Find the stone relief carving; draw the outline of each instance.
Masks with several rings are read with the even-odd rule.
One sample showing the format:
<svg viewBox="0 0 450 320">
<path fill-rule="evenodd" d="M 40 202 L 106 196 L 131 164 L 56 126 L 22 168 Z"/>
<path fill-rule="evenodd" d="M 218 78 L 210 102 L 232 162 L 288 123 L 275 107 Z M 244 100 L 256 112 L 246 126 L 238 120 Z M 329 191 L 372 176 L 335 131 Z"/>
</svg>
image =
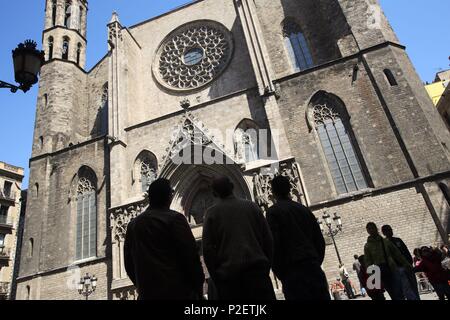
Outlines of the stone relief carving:
<svg viewBox="0 0 450 320">
<path fill-rule="evenodd" d="M 324 124 L 326 120 L 330 120 L 335 121 L 335 120 L 340 118 L 340 116 L 336 111 L 329 107 L 325 104 L 322 105 L 318 105 L 314 106 L 313 111 L 313 117 L 315 125 L 320 124 Z"/>
<path fill-rule="evenodd" d="M 261 207 L 265 214 L 268 208 L 274 204 L 274 201 L 271 189 L 270 181 L 276 176 L 282 175 L 288 178 L 291 183 L 292 190 L 291 193 L 292 199 L 297 202 L 302 203 L 303 201 L 303 193 L 301 185 L 299 166 L 297 162 L 285 162 L 280 164 L 279 170 L 272 172 L 261 170 L 254 174 L 253 180 L 254 188 L 254 193 L 257 204 Z"/>
<path fill-rule="evenodd" d="M 130 204 L 129 206 L 120 208 L 113 211 L 110 215 L 111 226 L 112 232 L 112 236 L 115 241 L 124 241 L 126 233 L 127 227 L 131 220 L 133 219 L 143 212 L 146 206 L 144 203 L 139 203 L 135 204 Z"/>
<path fill-rule="evenodd" d="M 233 42 L 231 34 L 226 28 L 219 23 L 211 21 L 198 21 L 186 25 L 178 29 L 163 42 L 158 52 L 153 69 L 155 75 L 162 85 L 169 89 L 176 90 L 190 90 L 199 88 L 209 83 L 219 76 L 225 70 L 231 59 L 233 51 Z"/>
</svg>

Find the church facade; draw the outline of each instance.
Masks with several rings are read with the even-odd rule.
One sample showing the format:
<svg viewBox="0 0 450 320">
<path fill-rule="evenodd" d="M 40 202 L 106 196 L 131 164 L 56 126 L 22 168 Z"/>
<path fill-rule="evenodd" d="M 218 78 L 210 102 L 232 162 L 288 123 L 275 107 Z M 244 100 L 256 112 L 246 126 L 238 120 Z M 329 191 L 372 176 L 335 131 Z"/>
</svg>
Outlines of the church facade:
<svg viewBox="0 0 450 320">
<path fill-rule="evenodd" d="M 376 0 L 197 0 L 162 15 L 129 27 L 123 26 L 115 13 L 108 25 L 108 52 L 91 70 L 85 70 L 88 1 L 84 0 L 46 0 L 46 20 L 42 39 L 47 62 L 42 66 L 30 171 L 29 192 L 22 251 L 34 254 L 21 256 L 16 299 L 80 299 L 76 285 L 81 275 L 88 273 L 98 278 L 98 286 L 91 299 L 136 299 L 136 293 L 124 270 L 123 246 L 127 223 L 146 208 L 145 189 L 157 177 L 169 178 L 176 191 L 173 208 L 186 215 L 200 248 L 204 212 L 214 201 L 208 184 L 216 175 L 227 175 L 234 183 L 237 196 L 256 201 L 264 211 L 273 203 L 268 182 L 277 173 L 291 178 L 294 199 L 310 207 L 319 219 L 326 212 L 339 214 L 344 230 L 335 237 L 342 261 L 351 269 L 354 254 L 362 254 L 366 236 L 365 223 L 390 224 L 411 249 L 419 246 L 448 242 L 450 193 L 450 135 L 428 96 L 412 64 Z M 324 269 L 330 281 L 337 277 L 339 262 L 332 244 L 327 247 Z"/>
</svg>

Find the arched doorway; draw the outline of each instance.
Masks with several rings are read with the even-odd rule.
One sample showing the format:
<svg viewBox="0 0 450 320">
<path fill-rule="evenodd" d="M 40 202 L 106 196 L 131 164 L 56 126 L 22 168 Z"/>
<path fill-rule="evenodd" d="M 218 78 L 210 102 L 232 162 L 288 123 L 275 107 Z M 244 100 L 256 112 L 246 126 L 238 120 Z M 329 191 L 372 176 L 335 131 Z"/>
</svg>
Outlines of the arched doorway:
<svg viewBox="0 0 450 320">
<path fill-rule="evenodd" d="M 204 221 L 204 215 L 207 209 L 215 204 L 216 200 L 211 189 L 211 184 L 214 178 L 220 176 L 228 176 L 235 186 L 234 191 L 236 196 L 246 199 L 252 199 L 250 189 L 246 182 L 238 165 L 180 165 L 167 177 L 171 182 L 175 190 L 175 194 L 172 208 L 185 214 L 192 227 L 202 225 Z"/>
</svg>

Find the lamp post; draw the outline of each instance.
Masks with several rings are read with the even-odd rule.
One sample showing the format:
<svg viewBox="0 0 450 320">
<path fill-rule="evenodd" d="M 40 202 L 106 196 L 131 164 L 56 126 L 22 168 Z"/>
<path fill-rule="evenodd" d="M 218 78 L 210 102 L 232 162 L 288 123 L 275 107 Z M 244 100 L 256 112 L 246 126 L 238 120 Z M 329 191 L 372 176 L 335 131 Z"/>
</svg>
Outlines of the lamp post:
<svg viewBox="0 0 450 320">
<path fill-rule="evenodd" d="M 318 221 L 321 230 L 324 235 L 328 236 L 332 239 L 333 243 L 339 262 L 340 265 L 342 265 L 342 260 L 335 240 L 335 236 L 340 232 L 343 230 L 342 221 L 340 216 L 336 213 L 334 213 L 334 217 L 333 218 L 326 212 L 325 211 L 322 217 L 323 221 Z M 324 227 L 324 221 L 325 222 L 326 230 Z"/>
<path fill-rule="evenodd" d="M 23 43 L 19 44 L 17 48 L 12 53 L 14 66 L 15 80 L 19 85 L 14 85 L 0 80 L 0 88 L 8 88 L 12 93 L 16 93 L 19 89 L 26 93 L 35 84 L 38 82 L 38 75 L 41 67 L 45 60 L 44 52 L 36 49 L 37 43 L 31 40 L 27 40 Z"/>
<path fill-rule="evenodd" d="M 86 275 L 80 279 L 80 281 L 78 285 L 78 290 L 79 294 L 85 297 L 86 301 L 87 301 L 90 295 L 95 292 L 97 284 L 97 279 L 95 275 L 91 277 L 87 272 Z"/>
</svg>

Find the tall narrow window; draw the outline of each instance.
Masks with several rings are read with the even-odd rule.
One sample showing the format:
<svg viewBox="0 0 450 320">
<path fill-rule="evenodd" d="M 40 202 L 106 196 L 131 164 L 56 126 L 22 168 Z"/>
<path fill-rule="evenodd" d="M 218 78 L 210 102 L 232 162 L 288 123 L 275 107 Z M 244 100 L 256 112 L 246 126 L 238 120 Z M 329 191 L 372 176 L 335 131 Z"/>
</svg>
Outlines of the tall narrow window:
<svg viewBox="0 0 450 320">
<path fill-rule="evenodd" d="M 241 122 L 235 131 L 234 139 L 235 145 L 235 150 L 236 158 L 247 163 L 250 162 L 256 161 L 260 159 L 259 149 L 258 132 L 258 127 L 252 120 L 246 119 Z"/>
<path fill-rule="evenodd" d="M 293 66 L 296 71 L 301 71 L 310 68 L 314 66 L 314 64 L 307 41 L 299 25 L 293 21 L 288 20 L 284 22 L 283 30 L 283 34 L 285 42 L 286 47 L 288 52 Z"/>
<path fill-rule="evenodd" d="M 9 200 L 13 196 L 12 193 L 12 186 L 13 186 L 12 182 L 8 181 L 5 181 L 4 184 L 4 188 L 3 190 L 4 196 L 8 198 Z"/>
<path fill-rule="evenodd" d="M 57 8 L 57 0 L 53 0 L 52 3 L 52 18 L 51 16 L 52 22 L 52 26 L 55 26 L 56 24 Z"/>
<path fill-rule="evenodd" d="M 95 257 L 97 253 L 97 217 L 96 194 L 96 190 L 91 181 L 83 177 L 78 181 L 77 196 L 77 221 L 76 244 L 76 260 L 82 260 Z"/>
<path fill-rule="evenodd" d="M 32 238 L 30 238 L 29 243 L 29 248 L 28 257 L 31 258 L 33 257 L 34 253 L 34 239 Z"/>
<path fill-rule="evenodd" d="M 84 11 L 82 6 L 79 7 L 78 25 L 78 31 L 81 32 L 82 30 L 82 24 Z"/>
<path fill-rule="evenodd" d="M 77 50 L 77 64 L 80 65 L 80 61 L 81 55 L 82 47 L 81 43 L 78 43 Z"/>
<path fill-rule="evenodd" d="M 62 59 L 64 60 L 68 60 L 69 58 L 69 56 L 70 42 L 68 38 L 64 38 L 63 42 L 62 51 Z"/>
<path fill-rule="evenodd" d="M 390 69 L 385 69 L 384 72 L 386 78 L 390 85 L 391 86 L 397 86 L 398 84 L 396 79 L 394 75 Z"/>
<path fill-rule="evenodd" d="M 5 224 L 7 223 L 8 213 L 9 207 L 7 206 L 1 205 L 0 208 L 0 224 Z"/>
<path fill-rule="evenodd" d="M 30 300 L 31 294 L 31 289 L 29 285 L 27 285 L 26 288 L 26 298 L 25 298 L 26 300 Z"/>
<path fill-rule="evenodd" d="M 0 233 L 0 248 L 3 248 L 5 245 L 5 234 Z"/>
<path fill-rule="evenodd" d="M 328 103 L 317 105 L 313 109 L 315 125 L 338 193 L 343 194 L 367 188 L 368 186 L 352 142 L 348 124 L 343 122 L 342 116 L 336 108 Z"/>
<path fill-rule="evenodd" d="M 66 0 L 65 7 L 65 13 L 64 26 L 68 28 L 71 28 L 71 24 L 72 8 L 72 4 L 71 0 Z"/>
<path fill-rule="evenodd" d="M 54 45 L 54 41 L 53 37 L 49 37 L 48 42 L 48 58 L 50 61 L 53 57 Z"/>
<path fill-rule="evenodd" d="M 35 183 L 34 188 L 33 195 L 36 199 L 39 198 L 39 184 L 37 183 Z"/>
</svg>

